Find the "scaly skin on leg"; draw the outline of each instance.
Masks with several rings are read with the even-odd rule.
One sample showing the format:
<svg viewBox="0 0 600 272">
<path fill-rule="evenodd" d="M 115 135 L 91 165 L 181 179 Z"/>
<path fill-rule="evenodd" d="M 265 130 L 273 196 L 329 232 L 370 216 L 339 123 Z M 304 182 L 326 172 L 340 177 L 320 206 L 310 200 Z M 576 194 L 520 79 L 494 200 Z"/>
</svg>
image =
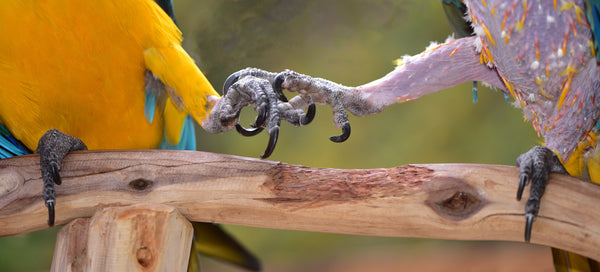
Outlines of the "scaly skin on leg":
<svg viewBox="0 0 600 272">
<path fill-rule="evenodd" d="M 278 98 L 277 109 L 281 118 L 297 126 L 306 125 L 306 118 L 314 114 L 313 103 L 330 105 L 333 111 L 335 127 L 343 129 L 341 134 L 329 138 L 335 142 L 344 142 L 350 135 L 351 128 L 346 110 L 358 117 L 378 113 L 388 106 L 400 102 L 408 101 L 467 81 L 483 81 L 504 90 L 504 85 L 496 71 L 480 63 L 480 56 L 474 47 L 475 37 L 470 37 L 441 44 L 416 56 L 405 59 L 403 64 L 382 78 L 358 87 L 349 87 L 321 78 L 315 78 L 289 70 L 278 73 L 274 73 L 254 68 L 247 68 L 234 73 L 226 81 L 224 89 L 228 90 L 227 96 L 233 91 L 240 95 L 258 90 L 275 93 Z M 237 94 L 216 103 L 204 127 L 210 132 L 217 132 L 231 129 L 238 117 L 232 114 L 240 111 L 235 106 L 242 107 L 246 105 L 236 104 Z M 288 101 L 281 89 L 286 89 L 299 94 Z M 426 69 L 429 73 L 418 73 Z M 220 117 L 225 122 L 218 122 Z M 308 113 L 302 112 L 308 108 Z"/>
<path fill-rule="evenodd" d="M 42 136 L 39 141 L 36 153 L 40 154 L 40 160 L 43 183 L 44 181 L 43 197 L 49 213 L 48 222 L 48 226 L 53 226 L 55 219 L 55 210 L 56 196 L 55 185 L 60 185 L 62 183 L 59 172 L 61 170 L 62 162 L 65 156 L 72 151 L 85 150 L 87 149 L 86 145 L 79 139 L 63 133 L 55 129 L 51 129 Z"/>
<path fill-rule="evenodd" d="M 223 98 L 210 97 L 211 102 L 214 106 L 209 115 L 202 123 L 203 128 L 210 133 L 216 133 L 228 131 L 234 128 L 243 136 L 252 136 L 256 135 L 266 128 L 270 136 L 267 148 L 261 158 L 266 158 L 271 155 L 276 145 L 282 118 L 296 126 L 304 126 L 313 120 L 316 109 L 309 96 L 299 96 L 291 101 L 287 101 L 279 88 L 279 94 L 275 91 L 272 85 L 277 74 L 255 69 L 246 69 L 233 74 L 227 79 L 224 85 Z M 250 129 L 243 128 L 237 121 L 242 108 L 251 104 L 255 105 L 254 109 L 259 113 Z M 285 102 L 278 100 L 284 98 Z M 305 113 L 304 109 L 309 109 Z"/>
<path fill-rule="evenodd" d="M 526 226 L 525 231 L 525 241 L 530 242 L 532 225 L 538 214 L 540 206 L 541 197 L 543 196 L 548 179 L 550 173 L 568 174 L 566 170 L 554 152 L 546 147 L 540 146 L 536 146 L 525 153 L 519 156 L 516 162 L 520 169 L 519 180 L 519 185 L 517 193 L 517 200 L 521 199 L 524 188 L 531 182 L 530 195 L 525 207 Z"/>
<path fill-rule="evenodd" d="M 202 125 L 205 130 L 212 133 L 217 133 L 231 130 L 234 126 L 239 133 L 244 136 L 253 136 L 258 134 L 266 127 L 270 136 L 269 143 L 264 153 L 260 158 L 266 158 L 270 156 L 274 149 L 278 138 L 280 123 L 280 115 L 277 109 L 277 97 L 271 86 L 271 83 L 265 80 L 251 80 L 251 78 L 243 78 L 240 80 L 234 76 L 227 79 L 224 90 L 224 96 L 220 98 L 211 98 L 214 106 L 207 119 L 202 122 Z M 240 112 L 243 107 L 247 106 L 253 101 L 254 109 L 259 113 L 250 130 L 245 129 L 237 122 Z"/>
</svg>

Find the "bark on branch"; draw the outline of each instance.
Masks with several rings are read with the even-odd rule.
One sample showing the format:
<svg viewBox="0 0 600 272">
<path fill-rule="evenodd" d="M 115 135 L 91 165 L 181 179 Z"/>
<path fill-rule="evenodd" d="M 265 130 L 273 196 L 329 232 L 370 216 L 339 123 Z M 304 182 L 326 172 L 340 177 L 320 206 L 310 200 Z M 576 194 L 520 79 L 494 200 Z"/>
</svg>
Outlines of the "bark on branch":
<svg viewBox="0 0 600 272">
<path fill-rule="evenodd" d="M 313 168 L 270 161 L 202 152 L 184 151 L 139 150 L 135 151 L 95 151 L 77 152 L 67 156 L 61 172 L 63 184 L 57 187 L 56 224 L 65 224 L 76 218 L 91 217 L 99 208 L 143 203 L 162 204 L 174 207 L 190 220 L 271 228 L 381 236 L 440 238 L 444 239 L 524 241 L 524 201 L 515 201 L 518 171 L 516 167 L 491 165 L 451 164 L 406 165 L 387 169 L 335 169 Z M 533 227 L 532 242 L 564 249 L 600 260 L 600 186 L 562 175 L 551 175 L 539 216 Z M 0 236 L 13 235 L 46 228 L 47 211 L 41 197 L 42 182 L 37 154 L 0 160 Z"/>
</svg>

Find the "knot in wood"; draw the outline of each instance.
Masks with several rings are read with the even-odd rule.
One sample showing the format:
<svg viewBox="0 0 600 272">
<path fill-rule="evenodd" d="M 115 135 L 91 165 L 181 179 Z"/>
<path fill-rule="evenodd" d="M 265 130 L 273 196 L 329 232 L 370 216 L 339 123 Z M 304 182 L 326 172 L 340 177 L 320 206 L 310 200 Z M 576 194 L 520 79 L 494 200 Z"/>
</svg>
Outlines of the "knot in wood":
<svg viewBox="0 0 600 272">
<path fill-rule="evenodd" d="M 3 169 L 0 173 L 0 178 L 3 182 L 0 182 L 0 197 L 7 195 L 13 192 L 23 185 L 24 181 L 25 181 L 23 176 L 16 171 L 12 171 L 8 169 Z"/>
<path fill-rule="evenodd" d="M 472 207 L 477 207 L 481 201 L 477 198 L 469 193 L 465 192 L 457 192 L 447 199 L 437 204 L 442 208 L 449 214 L 456 216 L 459 216 L 469 212 Z"/>
<path fill-rule="evenodd" d="M 147 267 L 151 265 L 153 259 L 151 250 L 147 247 L 146 246 L 142 246 L 137 250 L 136 255 L 136 256 L 138 263 L 144 267 Z"/>
<path fill-rule="evenodd" d="M 153 181 L 141 178 L 139 178 L 134 180 L 129 183 L 129 187 L 135 190 L 140 191 L 142 191 L 151 188 L 153 184 Z"/>
<path fill-rule="evenodd" d="M 426 188 L 430 195 L 426 201 L 426 204 L 434 210 L 439 215 L 445 218 L 455 220 L 462 220 L 472 216 L 476 213 L 484 206 L 486 202 L 473 186 L 458 179 L 450 178 L 439 178 L 433 180 Z"/>
</svg>

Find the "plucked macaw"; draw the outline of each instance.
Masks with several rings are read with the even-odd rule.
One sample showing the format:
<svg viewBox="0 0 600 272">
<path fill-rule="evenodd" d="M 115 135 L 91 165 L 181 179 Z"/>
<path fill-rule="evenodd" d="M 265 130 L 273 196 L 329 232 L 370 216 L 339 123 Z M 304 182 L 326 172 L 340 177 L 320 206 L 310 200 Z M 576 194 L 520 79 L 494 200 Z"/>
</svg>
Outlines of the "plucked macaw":
<svg viewBox="0 0 600 272">
<path fill-rule="evenodd" d="M 22 155 L 37 151 L 40 155 L 44 185 L 43 195 L 49 212 L 48 225 L 54 224 L 55 199 L 55 184 L 61 184 L 59 172 L 63 157 L 70 151 L 86 149 L 137 149 L 158 148 L 195 149 L 194 121 L 219 132 L 234 128 L 241 107 L 254 104 L 260 115 L 255 125 L 257 130 L 263 126 L 269 103 L 278 99 L 269 100 L 264 91 L 239 92 L 231 89 L 222 99 L 217 93 L 181 45 L 182 36 L 175 23 L 171 0 L 115 0 L 93 1 L 65 0 L 57 1 L 19 0 L 3 0 L 0 6 L 0 82 L 0 158 Z M 260 262 L 215 224 L 195 223 L 195 248 L 206 254 L 238 264 L 252 270 L 260 270 Z M 264 157 L 272 152 L 275 141 L 271 140 Z M 271 129 L 279 121 L 268 121 Z M 271 138 L 277 139 L 277 130 L 271 133 Z M 275 120 L 272 113 L 268 120 Z"/>
<path fill-rule="evenodd" d="M 332 105 L 335 126 L 342 129 L 342 135 L 333 137 L 333 141 L 343 141 L 350 135 L 350 127 L 346 111 L 358 116 L 374 114 L 395 103 L 404 102 L 468 81 L 482 81 L 498 89 L 515 100 L 515 105 L 523 109 L 524 114 L 545 142 L 544 146 L 536 146 L 516 159 L 520 169 L 517 199 L 521 198 L 524 187 L 531 183 L 530 196 L 525 205 L 525 241 L 531 240 L 532 225 L 537 216 L 549 173 L 566 173 L 600 183 L 600 149 L 597 145 L 600 113 L 600 56 L 599 52 L 600 26 L 600 1 L 585 0 L 443 0 L 445 6 L 450 9 L 453 25 L 461 25 L 455 17 L 463 17 L 468 24 L 454 28 L 459 39 L 449 38 L 444 44 L 434 44 L 418 55 L 404 57 L 398 60 L 396 69 L 382 78 L 358 87 L 347 87 L 324 79 L 314 78 L 288 70 L 281 73 L 272 73 L 251 67 L 234 73 L 227 82 L 233 88 L 249 88 L 248 78 L 271 81 L 273 90 L 281 95 L 282 88 L 300 93 L 289 101 L 281 96 L 280 116 L 285 116 L 287 111 L 306 109 L 311 102 Z M 557 271 L 597 271 L 599 263 L 575 254 L 553 249 Z"/>
</svg>

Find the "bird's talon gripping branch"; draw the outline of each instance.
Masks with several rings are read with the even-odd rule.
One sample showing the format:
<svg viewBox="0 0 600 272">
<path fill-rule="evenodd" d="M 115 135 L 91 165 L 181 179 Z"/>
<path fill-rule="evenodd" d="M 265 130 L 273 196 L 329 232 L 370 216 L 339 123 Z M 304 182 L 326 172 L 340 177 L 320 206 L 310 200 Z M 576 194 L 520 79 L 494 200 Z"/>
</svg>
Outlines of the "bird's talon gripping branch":
<svg viewBox="0 0 600 272">
<path fill-rule="evenodd" d="M 528 185 L 529 181 L 529 178 L 527 174 L 522 173 L 522 174 L 519 175 L 519 185 L 517 193 L 517 200 L 520 201 L 522 197 L 522 192 L 523 194 L 524 188 Z"/>
<path fill-rule="evenodd" d="M 47 223 L 49 226 L 53 226 L 55 221 L 55 201 L 51 200 L 46 200 L 45 204 L 48 210 L 48 218 Z"/>
<path fill-rule="evenodd" d="M 549 173 L 555 173 L 568 174 L 566 170 L 554 152 L 547 147 L 537 146 L 517 158 L 517 165 L 520 169 L 519 178 L 519 186 L 517 192 L 517 200 L 521 199 L 524 188 L 531 183 L 530 194 L 525 206 L 525 216 L 526 220 L 525 233 L 525 241 L 529 242 L 531 237 L 532 225 L 536 218 L 539 212 L 541 199 L 544 193 L 549 177 Z"/>
<path fill-rule="evenodd" d="M 61 168 L 62 161 L 67 154 L 74 151 L 87 149 L 86 145 L 79 139 L 63 133 L 55 129 L 52 129 L 48 131 L 40 138 L 36 152 L 40 154 L 40 160 L 42 177 L 44 185 L 43 190 L 43 196 L 45 204 L 48 209 L 48 225 L 53 227 L 55 220 L 55 209 L 56 197 L 55 184 L 59 186 L 62 182 L 59 172 Z"/>
<path fill-rule="evenodd" d="M 536 216 L 532 214 L 527 214 L 525 215 L 526 219 L 525 236 L 525 240 L 526 242 L 530 242 L 532 226 L 533 222 L 534 221 Z"/>
</svg>

